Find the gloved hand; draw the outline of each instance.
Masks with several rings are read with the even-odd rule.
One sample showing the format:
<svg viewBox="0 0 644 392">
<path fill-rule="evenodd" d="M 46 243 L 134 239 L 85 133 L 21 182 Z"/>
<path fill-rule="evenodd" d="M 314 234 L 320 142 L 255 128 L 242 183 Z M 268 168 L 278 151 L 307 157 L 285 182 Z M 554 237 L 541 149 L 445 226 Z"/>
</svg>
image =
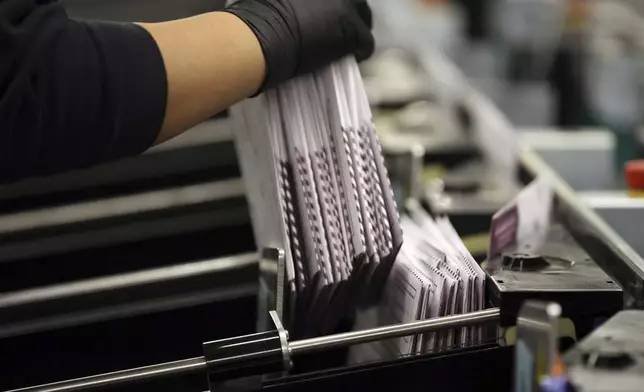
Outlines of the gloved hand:
<svg viewBox="0 0 644 392">
<path fill-rule="evenodd" d="M 371 32 L 371 12 L 365 0 L 240 0 L 227 7 L 225 11 L 234 14 L 247 24 L 256 35 L 262 48 L 266 63 L 266 75 L 261 92 L 297 75 L 311 72 L 349 54 L 354 54 L 359 62 L 368 58 L 374 50 L 374 38 Z"/>
</svg>

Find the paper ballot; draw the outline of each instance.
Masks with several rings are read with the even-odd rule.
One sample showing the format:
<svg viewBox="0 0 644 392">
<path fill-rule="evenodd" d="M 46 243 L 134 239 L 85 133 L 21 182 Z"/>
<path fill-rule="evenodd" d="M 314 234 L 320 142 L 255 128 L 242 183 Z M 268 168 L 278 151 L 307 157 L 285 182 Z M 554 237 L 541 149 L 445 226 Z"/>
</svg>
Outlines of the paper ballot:
<svg viewBox="0 0 644 392">
<path fill-rule="evenodd" d="M 374 291 L 381 291 L 402 243 L 401 225 L 361 77 L 355 58 L 345 58 L 316 73 L 291 80 L 270 91 L 236 105 L 231 112 L 237 124 L 236 146 L 247 191 L 257 246 L 283 248 L 287 255 L 287 287 L 297 301 L 289 311 L 294 313 L 293 323 L 286 326 L 294 336 L 310 336 L 331 333 L 343 316 L 350 314 L 361 298 Z"/>
<path fill-rule="evenodd" d="M 482 310 L 486 307 L 484 300 L 486 275 L 470 254 L 447 218 L 434 219 L 416 202 L 410 201 L 406 207 L 408 214 L 401 219 L 405 240 L 395 262 L 392 272 L 388 277 L 383 294 L 382 300 L 376 307 L 362 311 L 358 314 L 357 329 L 379 325 L 386 325 L 434 318 Z M 352 361 L 387 359 L 403 355 L 418 354 L 474 345 L 482 341 L 482 328 L 477 326 L 436 333 L 429 333 L 358 346 L 352 349 L 350 357 Z"/>
</svg>

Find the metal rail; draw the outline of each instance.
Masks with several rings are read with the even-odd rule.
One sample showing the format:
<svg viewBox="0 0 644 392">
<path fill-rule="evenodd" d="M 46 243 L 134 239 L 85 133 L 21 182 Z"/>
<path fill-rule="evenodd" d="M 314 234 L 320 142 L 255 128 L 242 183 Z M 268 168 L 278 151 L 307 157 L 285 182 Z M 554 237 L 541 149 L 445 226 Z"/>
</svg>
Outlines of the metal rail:
<svg viewBox="0 0 644 392">
<path fill-rule="evenodd" d="M 15 390 L 19 391 L 58 392 L 66 392 L 85 391 L 110 387 L 116 387 L 137 382 L 171 376 L 176 376 L 184 374 L 190 374 L 206 370 L 206 362 L 203 356 L 179 361 L 160 364 L 103 374 L 38 386 Z"/>
<path fill-rule="evenodd" d="M 288 349 L 292 356 L 321 351 L 358 344 L 399 337 L 420 333 L 433 332 L 440 330 L 496 321 L 500 318 L 500 309 L 494 308 L 486 310 L 459 315 L 450 316 L 364 330 L 301 340 L 288 343 Z M 165 377 L 197 373 L 201 372 L 206 373 L 208 367 L 205 357 L 199 357 L 184 360 L 131 369 L 109 373 L 10 391 L 11 392 L 71 392 L 95 390 L 109 387 L 113 388 L 127 384 Z M 218 364 L 223 365 L 227 361 L 221 360 Z M 236 361 L 239 359 L 230 357 L 230 361 Z"/>
<path fill-rule="evenodd" d="M 479 324 L 497 320 L 500 316 L 500 308 L 490 309 L 471 313 L 417 321 L 409 323 L 388 326 L 365 330 L 325 336 L 290 342 L 289 347 L 292 355 L 315 352 L 381 340 L 429 332 L 475 324 Z"/>
<path fill-rule="evenodd" d="M 257 291 L 256 283 L 258 254 L 253 252 L 207 260 L 108 276 L 0 294 L 0 339 L 32 333 L 48 329 L 76 325 L 113 318 L 125 317 L 170 309 L 179 306 L 189 306 L 244 296 L 255 295 Z M 133 300 L 123 304 L 123 298 L 133 298 Z M 61 308 L 66 310 L 61 313 Z"/>
</svg>

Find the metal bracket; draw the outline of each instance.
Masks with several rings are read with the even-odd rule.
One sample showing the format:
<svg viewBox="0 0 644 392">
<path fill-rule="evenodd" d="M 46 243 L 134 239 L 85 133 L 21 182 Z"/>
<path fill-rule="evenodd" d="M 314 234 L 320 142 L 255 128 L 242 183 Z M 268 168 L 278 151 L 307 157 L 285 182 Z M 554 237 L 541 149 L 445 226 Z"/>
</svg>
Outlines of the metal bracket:
<svg viewBox="0 0 644 392">
<path fill-rule="evenodd" d="M 288 340 L 288 333 L 284 328 L 276 312 L 271 310 L 270 318 L 273 322 L 272 330 L 249 335 L 225 339 L 204 343 L 203 348 L 208 376 L 209 387 L 211 391 L 244 391 L 257 389 L 261 386 L 264 375 L 282 372 L 290 370 L 292 365 Z"/>
<path fill-rule="evenodd" d="M 285 250 L 277 248 L 263 248 L 259 263 L 259 285 L 258 308 L 258 322 L 257 331 L 264 331 L 274 329 L 275 323 L 268 316 L 270 312 L 275 312 L 279 320 L 284 320 L 284 285 L 286 280 L 285 273 Z"/>
<path fill-rule="evenodd" d="M 289 333 L 283 326 L 280 320 L 278 315 L 276 311 L 271 311 L 269 314 L 277 330 L 280 339 L 282 351 L 283 361 L 283 366 L 285 370 L 291 370 L 293 363 L 291 357 L 291 352 L 288 341 L 289 339 Z"/>
<path fill-rule="evenodd" d="M 558 321 L 561 314 L 561 308 L 558 304 L 550 302 L 549 303 L 529 300 L 524 303 L 517 319 L 517 340 L 515 348 L 515 391 L 541 390 L 539 384 L 541 377 L 549 374 L 555 362 L 558 351 L 557 341 L 558 337 Z"/>
</svg>

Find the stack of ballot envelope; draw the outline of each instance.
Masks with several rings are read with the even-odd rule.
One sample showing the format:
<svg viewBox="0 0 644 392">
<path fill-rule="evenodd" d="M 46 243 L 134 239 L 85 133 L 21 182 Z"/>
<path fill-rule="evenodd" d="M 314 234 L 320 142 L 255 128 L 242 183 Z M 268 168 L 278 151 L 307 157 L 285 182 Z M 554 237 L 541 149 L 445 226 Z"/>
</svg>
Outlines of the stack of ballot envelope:
<svg viewBox="0 0 644 392">
<path fill-rule="evenodd" d="M 402 227 L 405 234 L 405 240 L 384 288 L 380 304 L 359 312 L 355 329 L 407 323 L 415 321 L 482 310 L 485 306 L 485 288 L 486 274 L 474 259 L 461 240 L 448 218 L 442 217 L 433 219 L 418 202 L 412 200 L 406 203 L 407 215 L 402 217 Z M 456 330 L 414 335 L 358 346 L 352 349 L 351 356 L 354 362 L 396 358 L 402 356 L 447 350 L 452 348 L 473 346 L 483 340 L 483 331 L 479 325 Z"/>
<path fill-rule="evenodd" d="M 302 76 L 233 107 L 231 113 L 236 123 L 235 132 L 236 146 L 246 187 L 256 240 L 259 249 L 269 247 L 283 249 L 286 257 L 283 287 L 285 298 L 283 321 L 293 336 L 314 336 L 333 332 L 341 319 L 351 314 L 362 299 L 372 297 L 383 288 L 402 244 L 402 227 L 379 143 L 373 125 L 372 116 L 357 63 L 354 58 L 345 58 L 316 73 Z"/>
</svg>

